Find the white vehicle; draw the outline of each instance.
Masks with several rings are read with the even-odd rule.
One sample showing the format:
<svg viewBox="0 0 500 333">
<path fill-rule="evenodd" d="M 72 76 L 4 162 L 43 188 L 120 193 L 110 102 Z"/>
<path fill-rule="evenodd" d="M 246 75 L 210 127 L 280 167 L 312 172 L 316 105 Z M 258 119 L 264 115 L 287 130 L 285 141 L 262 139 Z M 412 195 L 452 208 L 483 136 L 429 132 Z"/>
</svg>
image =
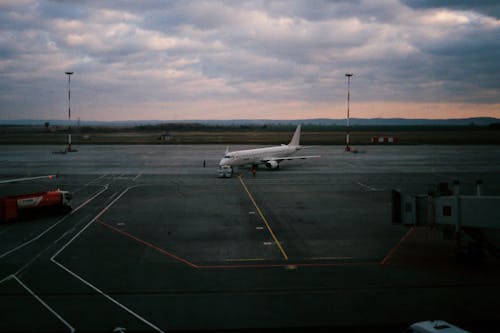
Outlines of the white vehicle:
<svg viewBox="0 0 500 333">
<path fill-rule="evenodd" d="M 413 324 L 405 330 L 405 333 L 470 333 L 462 329 L 446 322 L 441 320 L 433 320 L 431 321 L 426 321 L 418 322 Z"/>
<path fill-rule="evenodd" d="M 221 160 L 219 164 L 219 177 L 231 177 L 233 169 L 233 167 L 240 166 L 251 165 L 254 169 L 257 165 L 262 164 L 271 169 L 278 169 L 280 163 L 284 160 L 304 159 L 321 157 L 319 156 L 289 156 L 303 148 L 300 144 L 301 125 L 298 125 L 292 138 L 288 145 L 283 144 L 279 146 L 229 152 L 227 149 L 225 155 Z"/>
<path fill-rule="evenodd" d="M 227 165 L 221 165 L 219 169 L 219 177 L 224 178 L 229 178 L 232 176 L 233 170 L 231 166 Z"/>
</svg>

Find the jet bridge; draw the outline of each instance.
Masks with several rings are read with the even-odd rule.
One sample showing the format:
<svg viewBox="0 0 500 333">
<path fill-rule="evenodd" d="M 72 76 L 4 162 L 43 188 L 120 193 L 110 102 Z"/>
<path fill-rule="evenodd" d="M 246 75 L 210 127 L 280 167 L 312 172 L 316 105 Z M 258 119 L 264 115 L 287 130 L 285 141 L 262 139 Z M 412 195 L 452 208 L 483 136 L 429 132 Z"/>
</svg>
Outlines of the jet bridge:
<svg viewBox="0 0 500 333">
<path fill-rule="evenodd" d="M 444 239 L 455 239 L 457 243 L 457 249 L 460 254 L 486 250 L 498 257 L 500 251 L 486 242 L 484 235 L 485 230 L 500 229 L 500 196 L 484 196 L 482 189 L 482 181 L 478 180 L 476 184 L 476 195 L 461 195 L 459 181 L 454 181 L 452 190 L 448 189 L 448 183 L 442 183 L 427 194 L 406 194 L 396 189 L 392 189 L 392 223 L 416 227 L 432 227 L 442 231 Z"/>
</svg>

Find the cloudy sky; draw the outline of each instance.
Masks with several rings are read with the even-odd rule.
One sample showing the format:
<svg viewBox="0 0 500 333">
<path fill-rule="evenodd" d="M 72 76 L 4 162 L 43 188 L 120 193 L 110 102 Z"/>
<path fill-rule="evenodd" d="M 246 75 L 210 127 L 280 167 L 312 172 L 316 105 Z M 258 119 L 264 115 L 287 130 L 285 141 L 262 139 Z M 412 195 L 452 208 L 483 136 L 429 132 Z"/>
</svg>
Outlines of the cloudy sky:
<svg viewBox="0 0 500 333">
<path fill-rule="evenodd" d="M 71 81 L 72 99 L 72 117 L 84 120 L 272 119 L 343 118 L 346 112 L 347 86 L 346 72 L 354 73 L 351 82 L 351 112 L 353 117 L 455 118 L 479 116 L 500 117 L 500 7 L 495 1 L 409 0 L 391 0 L 217 1 L 135 1 L 76 1 L 0 0 L 0 119 L 64 119 L 67 115 L 67 71 L 75 71 Z"/>
</svg>

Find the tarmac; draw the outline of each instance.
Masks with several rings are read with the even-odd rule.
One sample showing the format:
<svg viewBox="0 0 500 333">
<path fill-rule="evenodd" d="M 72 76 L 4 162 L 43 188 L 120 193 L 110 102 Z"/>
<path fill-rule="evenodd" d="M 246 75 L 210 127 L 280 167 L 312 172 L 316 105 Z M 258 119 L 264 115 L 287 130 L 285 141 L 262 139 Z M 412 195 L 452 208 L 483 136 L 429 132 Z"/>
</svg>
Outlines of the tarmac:
<svg viewBox="0 0 500 333">
<path fill-rule="evenodd" d="M 489 256 L 481 262 L 457 262 L 453 242 L 442 240 L 435 230 L 409 228 L 391 224 L 391 190 L 395 188 L 412 193 L 426 193 L 433 184 L 460 180 L 462 193 L 474 193 L 476 179 L 482 179 L 484 194 L 500 195 L 500 146 L 361 146 L 356 153 L 345 153 L 342 146 L 313 146 L 302 153 L 322 156 L 316 159 L 283 162 L 279 170 L 259 169 L 254 178 L 249 169 L 242 169 L 231 179 L 217 179 L 218 162 L 227 147 L 218 145 L 80 146 L 77 153 L 51 154 L 61 146 L 2 146 L 0 153 L 0 180 L 57 173 L 59 178 L 0 185 L 0 197 L 59 188 L 73 193 L 71 213 L 0 225 L 0 332 L 45 332 L 66 331 L 101 332 L 221 330 L 266 331 L 300 330 L 363 332 L 400 332 L 413 322 L 440 318 L 473 332 L 486 332 L 493 326 L 500 327 L 500 259 Z M 497 231 L 492 230 L 487 233 L 494 243 L 498 238 Z M 238 145 L 230 150 L 254 148 Z"/>
</svg>

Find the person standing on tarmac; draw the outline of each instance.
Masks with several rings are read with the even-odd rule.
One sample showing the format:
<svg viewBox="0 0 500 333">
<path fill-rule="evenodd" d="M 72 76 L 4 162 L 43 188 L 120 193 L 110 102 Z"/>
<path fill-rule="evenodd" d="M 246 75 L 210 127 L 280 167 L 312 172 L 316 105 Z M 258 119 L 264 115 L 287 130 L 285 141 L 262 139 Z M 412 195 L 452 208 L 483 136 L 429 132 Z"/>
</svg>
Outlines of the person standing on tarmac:
<svg viewBox="0 0 500 333">
<path fill-rule="evenodd" d="M 256 166 L 252 166 L 252 169 L 251 170 L 254 178 L 256 175 Z"/>
</svg>

